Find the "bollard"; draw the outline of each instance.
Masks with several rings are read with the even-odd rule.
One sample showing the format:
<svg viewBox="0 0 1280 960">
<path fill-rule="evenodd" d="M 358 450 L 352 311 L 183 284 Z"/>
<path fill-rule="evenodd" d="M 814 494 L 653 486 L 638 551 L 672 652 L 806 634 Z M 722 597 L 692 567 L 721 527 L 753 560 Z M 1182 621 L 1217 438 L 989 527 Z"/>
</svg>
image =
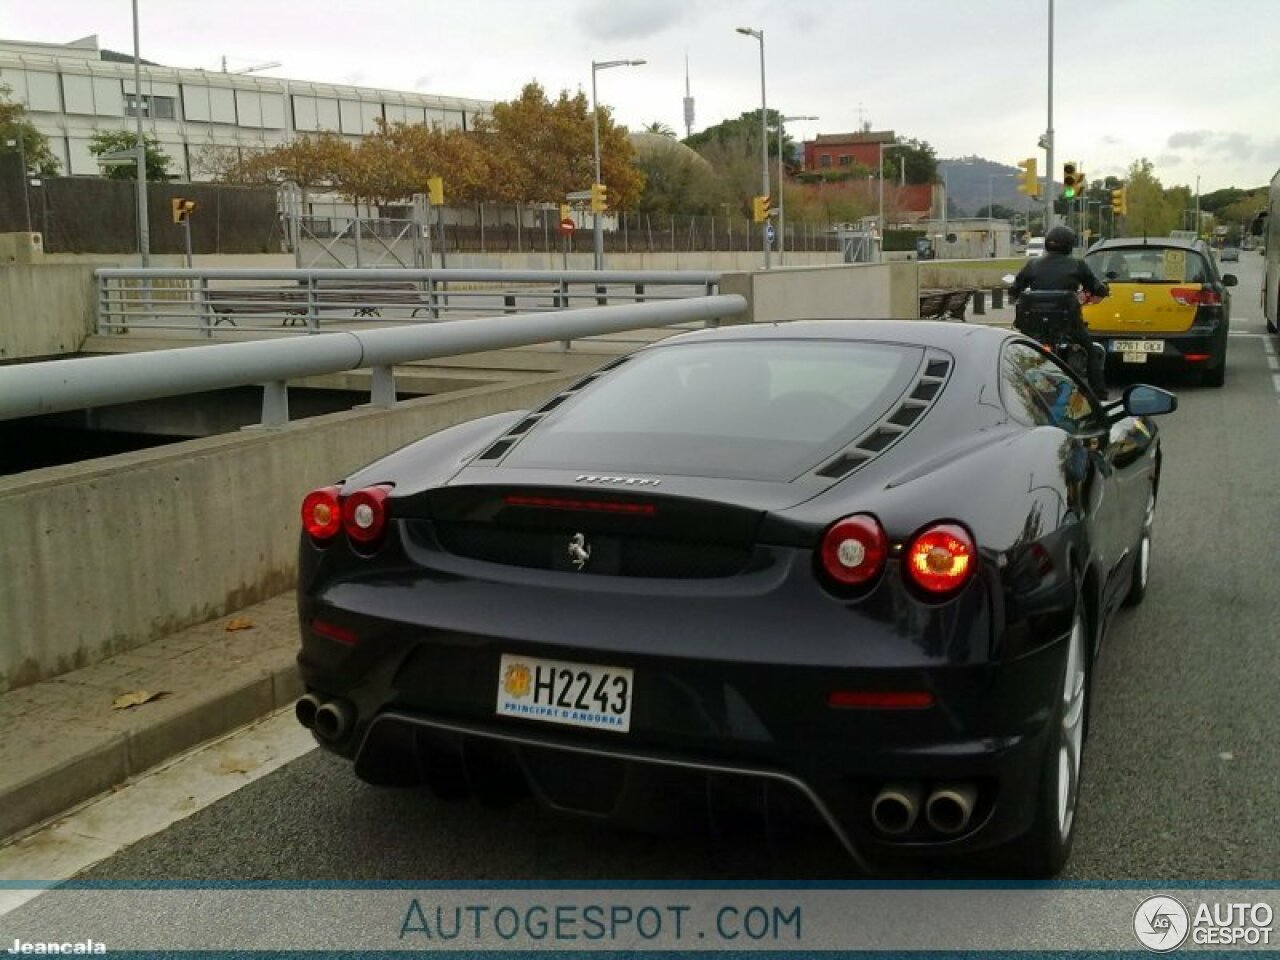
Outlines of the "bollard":
<svg viewBox="0 0 1280 960">
<path fill-rule="evenodd" d="M 974 291 L 973 304 L 973 315 L 978 316 L 985 315 L 985 291 L 979 288 Z"/>
<path fill-rule="evenodd" d="M 504 297 L 504 313 L 510 314 L 515 313 L 516 299 L 515 295 L 511 294 L 506 294 Z"/>
<path fill-rule="evenodd" d="M 997 310 L 1003 308 L 1004 304 L 1004 288 L 992 288 L 991 292 L 992 300 L 992 308 Z"/>
</svg>

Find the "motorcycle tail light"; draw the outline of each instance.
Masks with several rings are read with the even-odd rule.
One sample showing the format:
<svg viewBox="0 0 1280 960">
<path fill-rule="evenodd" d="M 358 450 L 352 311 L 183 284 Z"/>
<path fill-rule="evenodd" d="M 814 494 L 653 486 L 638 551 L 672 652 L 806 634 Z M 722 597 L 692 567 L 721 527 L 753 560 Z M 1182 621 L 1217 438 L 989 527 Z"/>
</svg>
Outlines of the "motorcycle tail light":
<svg viewBox="0 0 1280 960">
<path fill-rule="evenodd" d="M 931 595 L 943 595 L 957 590 L 967 582 L 975 572 L 978 560 L 976 545 L 968 532 L 960 525 L 944 523 L 931 526 L 915 536 L 905 549 L 903 556 L 907 574 L 911 582 Z"/>
<path fill-rule="evenodd" d="M 866 514 L 856 514 L 844 518 L 831 525 L 823 536 L 819 553 L 821 570 L 839 585 L 856 586 L 868 583 L 877 577 L 883 568 L 888 551 L 887 538 L 876 518 Z"/>
</svg>

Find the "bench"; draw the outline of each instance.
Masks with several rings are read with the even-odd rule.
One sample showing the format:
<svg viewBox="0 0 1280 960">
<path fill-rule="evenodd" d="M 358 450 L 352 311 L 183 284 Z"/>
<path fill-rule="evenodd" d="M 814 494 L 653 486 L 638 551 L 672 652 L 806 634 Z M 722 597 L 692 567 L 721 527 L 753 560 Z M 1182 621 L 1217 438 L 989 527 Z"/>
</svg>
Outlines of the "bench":
<svg viewBox="0 0 1280 960">
<path fill-rule="evenodd" d="M 413 281 L 363 281 L 321 280 L 316 283 L 315 310 L 353 310 L 355 316 L 380 316 L 380 308 L 386 306 L 413 307 L 411 316 L 416 317 L 419 311 L 431 309 L 424 294 Z M 232 289 L 210 289 L 204 295 L 205 301 L 215 315 L 214 326 L 225 321 L 235 326 L 234 314 L 285 314 L 282 325 L 294 325 L 304 321 L 309 309 L 308 292 L 304 287 Z"/>
<path fill-rule="evenodd" d="M 967 307 L 974 291 L 969 289 L 960 289 L 956 290 L 921 290 L 919 297 L 919 318 L 924 319 L 948 319 L 964 321 Z"/>
</svg>

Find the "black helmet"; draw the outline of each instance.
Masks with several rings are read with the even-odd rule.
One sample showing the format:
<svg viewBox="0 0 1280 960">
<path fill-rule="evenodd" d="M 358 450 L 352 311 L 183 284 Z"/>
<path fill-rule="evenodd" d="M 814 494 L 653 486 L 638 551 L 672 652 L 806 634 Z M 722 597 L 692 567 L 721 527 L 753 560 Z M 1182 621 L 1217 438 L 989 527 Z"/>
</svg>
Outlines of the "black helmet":
<svg viewBox="0 0 1280 960">
<path fill-rule="evenodd" d="M 1070 228 L 1064 225 L 1058 225 L 1051 228 L 1045 236 L 1045 250 L 1069 254 L 1077 243 L 1076 235 Z"/>
</svg>

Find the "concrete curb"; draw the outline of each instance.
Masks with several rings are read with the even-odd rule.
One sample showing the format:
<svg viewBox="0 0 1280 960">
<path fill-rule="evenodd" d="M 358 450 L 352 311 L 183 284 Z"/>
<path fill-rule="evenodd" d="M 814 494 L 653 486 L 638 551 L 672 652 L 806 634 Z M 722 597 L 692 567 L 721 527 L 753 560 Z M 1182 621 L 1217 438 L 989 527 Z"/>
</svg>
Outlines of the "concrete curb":
<svg viewBox="0 0 1280 960">
<path fill-rule="evenodd" d="M 296 628 L 225 634 L 225 621 L 205 625 L 55 679 L 0 695 L 0 721 L 7 729 L 0 751 L 0 844 L 207 741 L 242 727 L 292 703 L 303 692 L 296 666 Z M 285 618 L 294 605 L 291 593 L 240 612 L 236 617 L 261 617 L 262 621 Z M 112 699 L 127 690 L 165 691 L 166 697 L 126 710 L 113 709 Z M 207 668 L 210 661 L 219 661 L 223 669 L 215 675 Z"/>
</svg>

